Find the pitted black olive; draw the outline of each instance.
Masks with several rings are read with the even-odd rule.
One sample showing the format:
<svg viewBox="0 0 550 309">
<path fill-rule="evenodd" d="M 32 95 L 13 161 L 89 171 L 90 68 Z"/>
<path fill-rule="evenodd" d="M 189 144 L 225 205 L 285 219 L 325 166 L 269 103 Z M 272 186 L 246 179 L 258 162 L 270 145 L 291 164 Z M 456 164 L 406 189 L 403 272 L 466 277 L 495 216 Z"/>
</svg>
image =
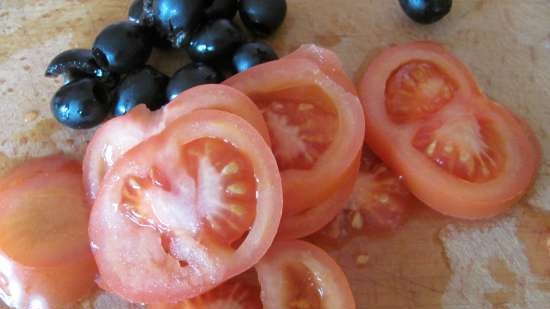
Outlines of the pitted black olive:
<svg viewBox="0 0 550 309">
<path fill-rule="evenodd" d="M 223 18 L 228 19 L 233 19 L 238 9 L 238 0 L 214 0 L 212 3 L 205 11 L 206 18 L 211 20 Z"/>
<path fill-rule="evenodd" d="M 244 32 L 234 23 L 227 19 L 219 19 L 207 23 L 195 31 L 192 35 L 187 51 L 189 55 L 194 61 L 207 62 L 219 62 L 230 58 L 232 54 L 244 41 Z"/>
<path fill-rule="evenodd" d="M 110 108 L 108 92 L 98 80 L 91 78 L 85 78 L 65 85 L 58 90 L 53 97 L 51 103 L 51 110 L 55 118 L 64 125 L 76 129 L 84 129 L 91 128 L 101 123 L 108 115 Z"/>
<path fill-rule="evenodd" d="M 242 45 L 234 54 L 232 59 L 233 67 L 236 72 L 242 72 L 247 70 L 252 67 L 262 63 L 278 59 L 278 57 L 274 50 L 268 45 L 262 42 L 253 42 Z"/>
<path fill-rule="evenodd" d="M 144 26 L 128 21 L 122 21 L 110 25 L 103 29 L 96 38 L 92 50 L 93 55 L 97 63 L 103 68 L 110 71 L 121 74 L 135 70 L 144 65 L 148 59 L 152 51 L 151 36 L 151 31 Z"/>
<path fill-rule="evenodd" d="M 244 24 L 250 31 L 259 36 L 268 36 L 277 30 L 284 20 L 286 15 L 287 7 L 286 0 L 240 0 L 239 5 L 239 14 Z"/>
<path fill-rule="evenodd" d="M 116 92 L 113 115 L 117 116 L 124 115 L 137 105 L 144 103 L 150 110 L 155 110 L 159 108 L 167 102 L 165 94 L 169 78 L 165 75 L 150 66 L 147 66 L 142 69 L 127 75 L 125 79 L 121 82 Z"/>
<path fill-rule="evenodd" d="M 108 73 L 97 64 L 90 50 L 86 49 L 70 49 L 59 54 L 52 59 L 46 70 L 45 75 L 47 77 L 56 77 L 63 74 L 69 74 L 73 76 L 93 76 L 99 78 L 105 78 Z"/>
<path fill-rule="evenodd" d="M 189 40 L 190 33 L 199 25 L 203 18 L 205 9 L 210 3 L 210 1 L 200 0 L 144 0 L 144 10 L 145 22 L 155 27 L 160 34 L 171 42 L 173 47 L 178 48 L 186 46 Z"/>
<path fill-rule="evenodd" d="M 191 63 L 184 66 L 173 75 L 167 87 L 166 92 L 167 99 L 170 101 L 182 92 L 193 87 L 204 84 L 214 84 L 222 81 L 221 75 L 213 68 L 203 63 Z"/>
</svg>

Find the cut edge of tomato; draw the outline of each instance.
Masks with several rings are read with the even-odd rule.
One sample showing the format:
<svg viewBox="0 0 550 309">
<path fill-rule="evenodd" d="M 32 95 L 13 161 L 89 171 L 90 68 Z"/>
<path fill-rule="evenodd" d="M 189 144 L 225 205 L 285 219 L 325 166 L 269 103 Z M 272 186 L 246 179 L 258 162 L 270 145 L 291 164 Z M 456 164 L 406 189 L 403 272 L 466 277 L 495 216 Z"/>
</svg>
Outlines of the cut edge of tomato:
<svg viewBox="0 0 550 309">
<path fill-rule="evenodd" d="M 248 97 L 239 91 L 224 85 L 213 84 L 197 86 L 183 92 L 160 110 L 152 112 L 143 104 L 139 104 L 126 115 L 112 119 L 102 125 L 95 133 L 86 150 L 83 162 L 83 178 L 88 204 L 92 205 L 100 188 L 105 173 L 123 153 L 150 137 L 159 133 L 168 125 L 179 117 L 197 110 L 212 109 L 230 112 L 244 118 L 258 130 L 267 143 L 271 143 L 267 126 L 258 108 Z M 122 129 L 126 135 L 120 136 L 112 133 Z M 120 140 L 126 141 L 122 148 L 129 148 L 120 150 Z M 95 162 L 101 166 L 97 167 L 91 164 Z M 113 139 L 116 143 L 110 143 Z M 109 158 L 109 162 L 104 161 Z"/>
<path fill-rule="evenodd" d="M 346 73 L 344 72 L 342 63 L 336 54 L 330 50 L 313 44 L 303 44 L 298 49 L 282 58 L 285 59 L 305 59 L 316 63 L 323 72 L 328 76 L 332 76 L 333 80 L 347 91 L 357 96 L 357 91 L 353 82 L 348 77 Z"/>
<path fill-rule="evenodd" d="M 270 135 L 266 124 L 259 109 L 251 99 L 239 90 L 222 84 L 208 84 L 194 87 L 181 93 L 163 108 L 163 120 L 169 123 L 178 118 L 190 112 L 202 109 L 209 109 L 225 111 L 232 113 L 248 121 L 262 136 L 268 145 L 271 145 Z M 220 100 L 220 98 L 226 98 L 231 97 L 231 102 Z M 232 103 L 239 100 L 239 107 Z"/>
<path fill-rule="evenodd" d="M 360 161 L 360 155 L 355 161 L 343 177 L 345 180 L 341 190 L 334 193 L 322 203 L 295 215 L 283 216 L 279 229 L 278 239 L 287 240 L 302 238 L 315 233 L 331 222 L 345 206 L 353 190 L 353 186 L 359 172 Z"/>
<path fill-rule="evenodd" d="M 307 242 L 298 240 L 293 240 L 289 241 L 276 241 L 268 252 L 256 266 L 258 277 L 262 291 L 261 297 L 264 308 L 269 309 L 285 308 L 285 302 L 290 300 L 286 299 L 283 290 L 285 283 L 285 275 L 283 270 L 287 265 L 298 263 L 304 266 L 310 271 L 314 280 L 317 285 L 317 289 L 325 291 L 320 298 L 323 308 L 355 309 L 356 307 L 353 295 L 347 277 L 338 264 L 324 251 L 320 248 Z M 270 289 L 265 289 L 265 287 L 270 287 Z"/>
<path fill-rule="evenodd" d="M 95 257 L 102 277 L 102 285 L 132 301 L 148 303 L 161 302 L 171 302 L 196 296 L 214 287 L 224 279 L 230 278 L 244 271 L 256 263 L 267 251 L 275 236 L 282 213 L 282 188 L 275 160 L 264 139 L 249 123 L 237 116 L 226 112 L 211 110 L 201 110 L 180 118 L 169 126 L 165 131 L 132 149 L 124 156 L 124 160 L 119 160 L 107 174 L 105 183 L 92 210 L 90 222 L 89 232 Z M 128 164 L 135 167 L 139 166 L 139 156 L 151 143 L 172 144 L 174 139 L 183 144 L 206 135 L 230 141 L 235 147 L 251 157 L 260 158 L 252 161 L 256 178 L 262 180 L 257 182 L 257 192 L 256 218 L 246 238 L 238 248 L 233 252 L 230 260 L 225 256 L 226 265 L 209 276 L 205 276 L 200 280 L 190 278 L 195 286 L 195 291 L 185 290 L 185 282 L 181 281 L 178 285 L 172 285 L 169 291 L 156 292 L 143 285 L 139 289 L 125 285 L 122 274 L 106 262 L 102 252 L 106 250 L 105 241 L 109 236 L 108 229 L 98 228 L 98 224 L 103 225 L 106 217 L 120 217 L 116 220 L 125 220 L 114 209 L 110 210 L 111 195 L 116 195 L 113 190 L 118 192 L 120 185 L 118 179 L 124 174 Z M 134 229 L 134 225 L 125 228 L 123 223 L 116 229 Z M 202 131 L 197 128 L 202 123 L 208 128 Z M 178 137 L 181 132 L 186 132 L 186 137 Z M 112 252 L 108 254 L 113 258 L 118 253 Z M 163 251 L 158 240 L 157 249 Z M 178 277 L 179 272 L 171 275 Z M 152 235 L 143 237 L 160 237 Z M 242 261 L 249 261 L 244 265 Z M 104 206 L 100 207 L 101 202 Z"/>
<path fill-rule="evenodd" d="M 392 47 L 383 52 L 371 62 L 359 85 L 360 94 L 365 111 L 366 123 L 366 142 L 392 169 L 400 172 L 411 191 L 415 195 L 426 204 L 444 214 L 465 219 L 479 219 L 492 217 L 501 213 L 508 208 L 526 192 L 532 182 L 539 163 L 534 162 L 522 167 L 517 158 L 506 158 L 506 163 L 501 174 L 519 175 L 524 178 L 524 186 L 518 189 L 511 183 L 523 183 L 515 179 L 495 179 L 482 183 L 472 183 L 449 174 L 428 158 L 411 149 L 401 150 L 398 145 L 404 143 L 409 143 L 409 137 L 412 137 L 414 126 L 400 125 L 400 132 L 390 128 L 385 123 L 392 123 L 386 112 L 384 104 L 380 104 L 380 100 L 386 98 L 380 85 L 385 85 L 389 75 L 397 67 L 413 59 L 424 59 L 431 62 L 443 61 L 459 73 L 449 75 L 458 80 L 464 80 L 460 84 L 470 85 L 466 94 L 458 90 L 458 98 L 452 98 L 466 103 L 465 108 L 470 110 L 496 112 L 500 117 L 491 117 L 496 132 L 506 132 L 503 139 L 507 156 L 514 153 L 512 149 L 524 149 L 528 157 L 540 161 L 540 154 L 536 140 L 528 127 L 513 114 L 505 109 L 492 107 L 479 89 L 469 69 L 439 44 L 428 42 L 416 42 Z M 434 184 L 445 184 L 452 183 L 458 193 L 438 189 Z M 425 166 L 429 177 L 420 177 L 416 175 L 418 166 Z M 405 164 L 398 157 L 406 158 L 414 163 Z M 523 168 L 529 169 L 528 173 L 517 173 Z M 392 140 L 391 144 L 387 145 L 387 139 Z"/>
<path fill-rule="evenodd" d="M 338 185 L 339 177 L 327 177 L 328 171 L 339 171 L 343 173 L 351 166 L 352 161 L 339 160 L 334 158 L 343 158 L 352 157 L 361 151 L 365 133 L 364 114 L 358 98 L 324 74 L 317 63 L 300 56 L 296 58 L 283 58 L 279 60 L 259 65 L 228 79 L 223 83 L 241 90 L 252 98 L 258 93 L 266 93 L 283 89 L 290 89 L 302 85 L 315 85 L 333 100 L 341 103 L 335 105 L 338 115 L 339 128 L 334 137 L 334 142 L 330 146 L 316 161 L 312 169 L 308 170 L 286 170 L 282 172 L 285 196 L 289 196 L 291 191 L 295 191 L 300 193 L 293 194 L 291 199 L 301 206 L 299 210 L 304 210 L 312 206 L 315 202 L 329 197 Z M 308 198 L 303 195 L 304 190 L 300 188 L 316 189 Z M 263 70 L 270 71 L 269 75 L 263 74 Z M 293 68 L 292 72 L 284 68 Z M 328 183 L 327 179 L 336 179 Z"/>
</svg>

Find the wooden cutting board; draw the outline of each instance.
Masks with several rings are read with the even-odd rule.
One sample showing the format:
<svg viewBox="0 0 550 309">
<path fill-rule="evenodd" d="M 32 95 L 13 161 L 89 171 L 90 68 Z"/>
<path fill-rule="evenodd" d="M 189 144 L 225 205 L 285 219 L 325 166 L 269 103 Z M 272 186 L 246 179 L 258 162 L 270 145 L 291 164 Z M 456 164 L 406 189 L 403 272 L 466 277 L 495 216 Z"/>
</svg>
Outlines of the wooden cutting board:
<svg viewBox="0 0 550 309">
<path fill-rule="evenodd" d="M 473 70 L 483 90 L 491 97 L 504 104 L 526 119 L 534 129 L 541 142 L 545 155 L 540 175 L 532 191 L 510 212 L 493 220 L 478 222 L 467 222 L 446 218 L 423 207 L 416 207 L 404 226 L 392 233 L 359 236 L 332 245 L 322 244 L 343 266 L 350 280 L 359 308 L 457 308 L 550 308 L 550 0 L 455 0 L 451 13 L 435 25 L 421 26 L 413 23 L 404 15 L 396 0 L 288 0 L 289 12 L 283 27 L 271 41 L 281 56 L 303 44 L 313 42 L 332 49 L 338 53 L 351 76 L 381 49 L 393 43 L 430 39 L 444 43 Z M 125 19 L 129 1 L 85 0 L 0 0 L 0 159 L 0 167 L 2 171 L 26 158 L 61 151 L 80 157 L 92 132 L 74 131 L 59 126 L 50 116 L 49 100 L 61 82 L 43 78 L 43 73 L 50 59 L 65 48 L 90 47 L 96 34 L 105 26 L 114 21 Z M 187 61 L 181 52 L 170 52 L 170 57 L 153 56 L 152 63 L 170 74 Z M 125 308 L 129 306 L 113 297 L 102 294 L 84 303 L 83 307 L 112 308 Z"/>
</svg>

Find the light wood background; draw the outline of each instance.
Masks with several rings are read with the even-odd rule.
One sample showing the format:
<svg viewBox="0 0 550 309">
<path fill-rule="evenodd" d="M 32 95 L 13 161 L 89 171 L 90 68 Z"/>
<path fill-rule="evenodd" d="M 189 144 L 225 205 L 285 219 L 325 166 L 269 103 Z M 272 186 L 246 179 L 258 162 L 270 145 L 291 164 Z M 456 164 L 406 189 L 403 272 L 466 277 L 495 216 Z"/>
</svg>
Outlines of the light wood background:
<svg viewBox="0 0 550 309">
<path fill-rule="evenodd" d="M 413 23 L 405 16 L 395 0 L 288 0 L 289 12 L 283 27 L 271 41 L 281 56 L 302 44 L 313 42 L 332 49 L 340 55 L 348 72 L 353 76 L 366 61 L 389 44 L 421 39 L 436 40 L 449 46 L 455 54 L 472 68 L 482 88 L 489 96 L 506 105 L 528 120 L 539 138 L 544 152 L 543 168 L 532 192 L 510 212 L 496 219 L 484 222 L 463 222 L 446 218 L 419 206 L 404 227 L 393 233 L 357 237 L 327 248 L 342 265 L 350 280 L 359 308 L 403 309 L 453 308 L 550 308 L 550 18 L 550 0 L 455 0 L 451 13 L 435 25 L 421 26 Z M 105 26 L 114 21 L 125 19 L 129 1 L 87 0 L 0 0 L 0 169 L 4 170 L 27 157 L 62 151 L 80 157 L 91 132 L 78 132 L 63 128 L 51 119 L 48 102 L 61 82 L 43 78 L 43 73 L 50 59 L 63 50 L 76 47 L 90 47 L 96 34 Z M 153 56 L 152 63 L 169 74 L 187 61 L 180 52 L 171 52 L 169 57 Z M 113 297 L 103 294 L 83 303 L 83 307 L 110 308 L 125 308 L 129 306 Z"/>
</svg>

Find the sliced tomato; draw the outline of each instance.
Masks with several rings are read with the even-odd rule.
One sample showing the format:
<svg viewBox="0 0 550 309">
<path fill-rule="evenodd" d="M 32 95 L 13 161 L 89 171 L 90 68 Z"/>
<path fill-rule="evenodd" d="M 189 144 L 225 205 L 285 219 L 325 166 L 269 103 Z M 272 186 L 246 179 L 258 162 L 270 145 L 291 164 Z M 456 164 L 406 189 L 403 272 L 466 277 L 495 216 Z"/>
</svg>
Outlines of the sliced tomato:
<svg viewBox="0 0 550 309">
<path fill-rule="evenodd" d="M 406 220 L 410 211 L 419 203 L 406 187 L 401 178 L 392 171 L 368 149 L 364 149 L 361 167 L 357 180 L 353 186 L 353 190 L 347 206 L 341 214 L 341 220 L 336 220 L 334 224 L 339 224 L 338 228 L 347 232 L 380 232 L 391 231 L 402 225 Z"/>
<path fill-rule="evenodd" d="M 351 93 L 358 94 L 355 86 L 343 69 L 343 65 L 337 55 L 331 51 L 313 44 L 304 44 L 296 50 L 284 57 L 287 59 L 306 59 L 317 64 L 322 71 L 334 81 Z"/>
<path fill-rule="evenodd" d="M 158 304 L 148 306 L 149 309 L 263 309 L 260 297 L 260 289 L 256 273 L 252 271 L 249 271 L 225 282 L 216 288 L 201 295 L 195 298 L 184 300 L 175 304 Z"/>
<path fill-rule="evenodd" d="M 361 151 L 362 140 L 364 135 L 364 121 L 361 106 L 350 82 L 340 66 L 336 56 L 329 51 L 314 46 L 305 46 L 286 58 L 256 66 L 225 81 L 227 85 L 237 88 L 249 96 L 261 109 L 267 124 L 272 141 L 272 148 L 282 175 L 284 195 L 284 221 L 291 217 L 304 216 L 317 218 L 308 221 L 309 225 L 283 224 L 280 231 L 281 237 L 291 238 L 302 237 L 318 230 L 332 218 L 344 204 L 334 200 L 341 200 L 350 193 L 349 187 L 358 170 L 357 159 Z M 319 205 L 326 211 L 310 211 Z M 287 225 L 293 230 L 287 232 Z"/>
<path fill-rule="evenodd" d="M 7 305 L 19 308 L 57 308 L 73 303 L 86 296 L 93 290 L 96 271 L 94 260 L 90 249 L 87 228 L 89 209 L 86 205 L 83 188 L 81 184 L 81 168 L 79 163 L 63 156 L 57 155 L 28 161 L 0 179 L 0 297 Z"/>
<path fill-rule="evenodd" d="M 92 210 L 89 232 L 100 273 L 102 286 L 133 302 L 148 303 L 172 302 L 197 296 L 213 288 L 228 279 L 252 267 L 266 252 L 275 236 L 282 212 L 282 187 L 275 159 L 268 145 L 255 128 L 241 118 L 227 112 L 204 110 L 191 113 L 175 120 L 161 133 L 143 142 L 123 155 L 108 172 Z"/>
<path fill-rule="evenodd" d="M 170 103 L 157 112 L 150 112 L 143 104 L 138 106 L 125 116 L 112 119 L 101 126 L 95 134 L 87 149 L 83 164 L 84 172 L 84 182 L 90 204 L 94 201 L 104 175 L 123 154 L 144 140 L 160 132 L 170 123 L 182 116 L 196 110 L 207 109 L 215 109 L 233 113 L 246 120 L 256 128 L 269 144 L 269 134 L 265 123 L 259 110 L 250 99 L 238 91 L 229 87 L 221 85 L 202 85 L 183 92 Z"/>
<path fill-rule="evenodd" d="M 256 267 L 262 291 L 261 298 L 265 309 L 296 308 L 310 308 L 314 309 L 328 308 L 351 309 L 356 307 L 351 289 L 344 273 L 335 261 L 323 250 L 307 242 L 294 240 L 296 241 L 277 241 Z"/>
<path fill-rule="evenodd" d="M 428 42 L 418 42 L 388 48 L 371 62 L 360 84 L 360 94 L 365 113 L 367 130 L 366 142 L 393 170 L 402 175 L 411 192 L 432 208 L 450 216 L 469 219 L 485 218 L 499 214 L 508 208 L 526 192 L 533 181 L 540 163 L 540 148 L 531 130 L 525 124 L 509 111 L 487 99 L 480 91 L 470 71 L 441 45 Z"/>
</svg>

